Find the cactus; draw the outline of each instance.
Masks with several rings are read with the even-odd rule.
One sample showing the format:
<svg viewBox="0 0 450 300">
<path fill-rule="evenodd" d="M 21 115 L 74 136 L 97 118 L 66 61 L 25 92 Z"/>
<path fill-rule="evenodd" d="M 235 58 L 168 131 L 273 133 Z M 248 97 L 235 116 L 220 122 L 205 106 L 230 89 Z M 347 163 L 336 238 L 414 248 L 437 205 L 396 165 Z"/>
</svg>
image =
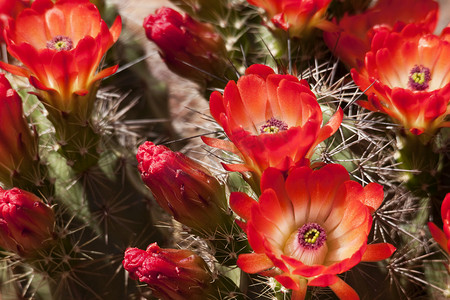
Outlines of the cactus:
<svg viewBox="0 0 450 300">
<path fill-rule="evenodd" d="M 2 299 L 243 299 L 441 299 L 449 296 L 449 156 L 448 103 L 449 89 L 447 60 L 449 28 L 440 35 L 433 35 L 440 6 L 433 0 L 414 1 L 397 16 L 386 9 L 399 6 L 400 0 L 380 0 L 372 7 L 365 1 L 309 1 L 298 1 L 295 7 L 290 1 L 228 0 L 170 0 L 177 9 L 161 8 L 138 21 L 140 32 L 134 32 L 126 11 L 103 0 L 36 0 L 32 2 L 17 0 L 0 7 L 0 26 L 4 32 L 0 80 L 0 242 L 0 293 Z M 180 96 L 205 98 L 187 109 L 193 117 L 188 125 L 183 119 L 172 120 L 171 80 L 165 81 L 145 60 L 149 55 L 159 55 L 171 71 L 195 83 L 199 94 Z M 413 65 L 404 65 L 395 59 L 403 55 Z M 406 48 L 393 43 L 407 40 L 410 51 L 404 52 Z M 159 50 L 145 54 L 152 41 Z M 396 86 L 396 72 L 407 80 Z M 184 130 L 193 123 L 198 136 Z M 423 57 L 437 61 L 431 68 Z"/>
</svg>

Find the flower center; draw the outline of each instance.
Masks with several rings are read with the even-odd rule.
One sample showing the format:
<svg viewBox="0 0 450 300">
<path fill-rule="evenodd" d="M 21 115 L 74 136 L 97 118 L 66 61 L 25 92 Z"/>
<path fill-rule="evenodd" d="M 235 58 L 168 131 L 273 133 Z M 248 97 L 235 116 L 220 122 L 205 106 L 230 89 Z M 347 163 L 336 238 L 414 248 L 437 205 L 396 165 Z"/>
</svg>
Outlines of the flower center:
<svg viewBox="0 0 450 300">
<path fill-rule="evenodd" d="M 66 36 L 58 35 L 51 39 L 53 40 L 48 41 L 46 47 L 49 49 L 51 49 L 59 51 L 65 50 L 66 51 L 73 49 L 73 43 L 72 39 Z"/>
<path fill-rule="evenodd" d="M 288 129 L 288 125 L 284 122 L 273 117 L 266 121 L 266 122 L 260 129 L 260 133 L 265 134 L 265 133 L 272 134 L 277 133 L 281 131 L 284 131 Z"/>
<path fill-rule="evenodd" d="M 321 247 L 326 241 L 326 235 L 325 231 L 321 226 L 316 223 L 309 223 L 302 225 L 298 230 L 297 238 L 300 246 L 306 249 L 317 249 Z"/>
<path fill-rule="evenodd" d="M 416 65 L 411 69 L 408 84 L 409 88 L 416 91 L 422 91 L 428 88 L 429 86 L 429 82 L 431 79 L 430 69 L 421 65 Z"/>
</svg>

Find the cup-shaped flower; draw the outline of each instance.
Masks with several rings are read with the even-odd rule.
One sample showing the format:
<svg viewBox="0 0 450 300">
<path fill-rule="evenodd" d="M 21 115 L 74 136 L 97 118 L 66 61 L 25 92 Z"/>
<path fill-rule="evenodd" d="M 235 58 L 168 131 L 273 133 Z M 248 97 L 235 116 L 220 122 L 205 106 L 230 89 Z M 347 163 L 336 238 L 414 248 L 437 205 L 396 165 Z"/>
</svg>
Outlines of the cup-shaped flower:
<svg viewBox="0 0 450 300">
<path fill-rule="evenodd" d="M 292 299 L 298 300 L 303 298 L 306 292 L 307 286 L 329 286 L 340 299 L 359 299 L 355 291 L 336 275 L 351 269 L 361 261 L 378 261 L 389 257 L 396 249 L 388 243 L 367 244 L 372 222 L 371 212 L 377 209 L 383 200 L 383 191 L 380 185 L 372 183 L 363 188 L 360 184 L 350 180 L 347 171 L 341 165 L 331 164 L 314 171 L 306 166 L 293 168 L 287 177 L 277 169 L 271 168 L 264 172 L 261 181 L 262 192 L 258 202 L 243 193 L 237 192 L 232 193 L 230 199 L 231 208 L 246 222 L 239 223 L 245 230 L 254 253 L 239 255 L 237 264 L 243 271 L 273 277 L 285 287 L 293 290 Z"/>
<path fill-rule="evenodd" d="M 201 138 L 206 144 L 238 154 L 245 163 L 241 165 L 225 165 L 226 169 L 232 171 L 251 171 L 258 179 L 264 170 L 271 166 L 285 171 L 294 165 L 304 163 L 306 159 L 310 159 L 316 146 L 321 142 L 336 132 L 342 122 L 343 114 L 341 108 L 334 114 L 326 125 L 322 127 L 322 111 L 314 94 L 305 80 L 299 80 L 296 76 L 275 74 L 271 68 L 263 65 L 253 65 L 246 69 L 246 74 L 236 82 L 230 81 L 224 89 L 224 94 L 217 92 L 212 93 L 210 100 L 210 110 L 213 117 L 223 128 L 231 142 L 205 137 Z"/>
<path fill-rule="evenodd" d="M 189 250 L 179 249 L 162 249 L 155 243 L 149 245 L 146 251 L 135 248 L 128 248 L 125 253 L 123 263 L 124 269 L 128 271 L 132 279 L 147 283 L 153 290 L 156 297 L 165 300 L 188 300 L 207 299 L 211 293 L 212 286 L 212 276 L 204 260 L 193 252 Z"/>
<path fill-rule="evenodd" d="M 168 213 L 172 215 L 179 222 L 190 227 L 200 234 L 206 235 L 210 235 L 216 231 L 218 227 L 225 226 L 230 222 L 224 186 L 205 168 L 198 163 L 183 154 L 179 152 L 174 152 L 164 146 L 157 146 L 150 142 L 146 142 L 139 147 L 137 155 L 138 167 L 144 182 L 150 189 L 159 205 Z"/>
<path fill-rule="evenodd" d="M 201 83 L 211 79 L 210 75 L 222 76 L 227 68 L 226 52 L 225 43 L 220 35 L 211 24 L 199 22 L 191 17 L 186 13 L 182 14 L 168 7 L 162 7 L 153 14 L 146 17 L 143 24 L 147 38 L 152 41 L 160 48 L 162 57 L 169 68 L 174 72 L 182 76 Z"/>
<path fill-rule="evenodd" d="M 432 137 L 439 127 L 446 127 L 450 125 L 445 119 L 449 112 L 448 105 L 450 98 L 450 66 L 447 61 L 450 54 L 450 30 L 445 30 L 441 36 L 430 34 L 421 27 L 414 24 L 408 24 L 400 32 L 378 31 L 373 38 L 371 51 L 366 54 L 364 67 L 359 70 L 352 69 L 352 76 L 355 82 L 368 97 L 368 101 L 359 101 L 360 105 L 372 111 L 377 111 L 387 114 L 407 130 L 416 135 L 426 133 L 426 137 Z"/>
<path fill-rule="evenodd" d="M 5 31 L 5 36 L 8 52 L 22 63 L 20 67 L 0 62 L 0 67 L 16 75 L 28 77 L 32 85 L 40 90 L 39 94 L 50 113 L 55 111 L 64 114 L 73 114 L 83 121 L 88 120 L 91 113 L 98 81 L 103 78 L 112 74 L 117 70 L 117 65 L 97 72 L 101 60 L 105 53 L 113 44 L 117 40 L 121 30 L 121 20 L 118 16 L 110 30 L 101 18 L 98 9 L 88 0 L 59 0 L 55 2 L 48 0 L 35 0 L 31 7 L 22 11 Z"/>
<path fill-rule="evenodd" d="M 20 176 L 25 179 L 35 183 L 34 177 L 34 173 L 38 168 L 39 163 L 38 146 L 38 137 L 31 129 L 23 113 L 22 100 L 15 90 L 12 89 L 10 84 L 4 74 L 0 73 L 0 119 L 2 122 L 2 126 L 0 126 L 0 181 L 7 186 L 12 186 L 14 177 Z"/>
<path fill-rule="evenodd" d="M 326 19 L 326 12 L 331 1 L 332 0 L 246 0 L 251 4 L 263 8 L 270 19 L 275 26 L 289 32 L 291 36 L 301 37 L 309 33 L 312 29 L 317 28 L 328 31 L 335 28 L 334 24 L 327 20 Z"/>
<path fill-rule="evenodd" d="M 434 239 L 447 254 L 450 260 L 450 193 L 448 193 L 445 198 L 441 206 L 441 216 L 443 224 L 443 230 L 437 227 L 434 223 L 430 222 L 428 224 L 429 229 L 431 234 Z"/>
<path fill-rule="evenodd" d="M 338 30 L 325 32 L 323 33 L 325 42 L 332 52 L 344 62 L 349 68 L 358 68 L 364 65 L 365 54 L 370 51 L 371 43 L 373 37 L 376 32 L 380 30 L 387 30 L 400 31 L 407 23 L 414 23 L 423 27 L 432 33 L 436 27 L 439 7 L 438 3 L 433 0 L 414 0 L 408 1 L 408 9 L 404 9 L 405 2 L 402 0 L 378 0 L 376 4 L 361 14 L 351 15 L 346 14 L 338 21 L 334 18 L 332 23 L 335 23 Z"/>
<path fill-rule="evenodd" d="M 53 210 L 39 198 L 33 194 L 16 188 L 9 190 L 0 189 L 0 246 L 6 250 L 14 252 L 25 257 L 32 256 L 35 252 L 44 247 L 47 242 L 51 240 L 55 221 Z"/>
</svg>

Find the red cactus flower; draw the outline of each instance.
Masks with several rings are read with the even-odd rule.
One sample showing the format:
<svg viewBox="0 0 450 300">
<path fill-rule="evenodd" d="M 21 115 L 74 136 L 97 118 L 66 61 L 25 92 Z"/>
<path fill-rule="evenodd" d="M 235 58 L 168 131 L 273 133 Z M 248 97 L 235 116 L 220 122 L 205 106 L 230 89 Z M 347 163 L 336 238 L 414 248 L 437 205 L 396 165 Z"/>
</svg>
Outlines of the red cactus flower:
<svg viewBox="0 0 450 300">
<path fill-rule="evenodd" d="M 162 146 L 157 146 L 150 142 L 146 142 L 139 147 L 137 155 L 138 164 L 138 168 L 145 184 L 149 187 L 158 203 L 165 211 L 174 216 L 176 220 L 190 227 L 200 233 L 211 233 L 216 231 L 217 226 L 223 225 L 231 219 L 226 210 L 228 210 L 224 187 L 216 178 L 212 176 L 208 170 L 181 153 L 172 151 L 166 147 Z"/>
<path fill-rule="evenodd" d="M 124 268 L 129 272 L 131 278 L 148 284 L 153 290 L 156 297 L 166 300 L 183 300 L 206 299 L 212 292 L 212 277 L 204 260 L 193 252 L 189 250 L 175 249 L 162 249 L 155 243 L 149 245 L 146 251 L 135 248 L 128 248 L 125 253 L 123 264 Z"/>
<path fill-rule="evenodd" d="M 375 5 L 367 10 L 363 13 L 350 16 L 346 14 L 338 21 L 334 18 L 332 22 L 338 26 L 336 31 L 323 33 L 325 42 L 329 48 L 333 51 L 334 55 L 340 58 L 345 64 L 351 68 L 358 68 L 364 65 L 364 58 L 366 53 L 370 51 L 371 42 L 374 35 L 378 30 L 391 30 L 399 32 L 407 23 L 414 23 L 424 27 L 429 33 L 433 32 L 436 26 L 439 8 L 439 4 L 433 0 L 414 0 L 408 1 L 408 9 L 404 9 L 405 2 L 401 0 L 378 0 Z"/>
<path fill-rule="evenodd" d="M 8 190 L 4 190 L 0 187 L 0 246 L 7 250 L 17 253 L 22 256 L 29 256 L 44 246 L 45 242 L 51 239 L 55 221 L 53 210 L 34 194 L 15 188 Z"/>
<path fill-rule="evenodd" d="M 366 54 L 365 66 L 358 71 L 353 68 L 352 75 L 355 82 L 368 96 L 368 101 L 359 101 L 360 105 L 370 110 L 386 113 L 405 128 L 414 134 L 419 135 L 425 132 L 428 137 L 432 136 L 438 128 L 450 126 L 445 120 L 449 112 L 448 105 L 450 98 L 450 66 L 447 62 L 450 54 L 450 27 L 440 37 L 426 32 L 423 28 L 414 24 L 409 24 L 400 32 L 379 31 L 373 38 L 371 51 Z"/>
<path fill-rule="evenodd" d="M 22 67 L 12 65 L 0 62 L 0 67 L 16 75 L 28 77 L 32 85 L 40 90 L 41 99 L 51 111 L 56 110 L 65 114 L 75 114 L 85 121 L 89 116 L 92 109 L 92 97 L 85 96 L 96 89 L 96 82 L 116 71 L 117 66 L 105 69 L 97 73 L 100 62 L 105 53 L 118 38 L 121 30 L 121 20 L 118 16 L 110 30 L 101 18 L 98 9 L 87 0 L 60 0 L 55 3 L 50 0 L 35 0 L 30 8 L 23 10 L 5 32 L 5 37 L 9 53 L 23 63 Z"/>
<path fill-rule="evenodd" d="M 347 171 L 340 165 L 332 164 L 315 171 L 307 167 L 297 167 L 292 169 L 287 177 L 278 170 L 270 168 L 263 173 L 261 184 L 262 194 L 257 201 L 243 193 L 237 192 L 231 194 L 230 201 L 231 208 L 246 221 L 240 224 L 245 230 L 254 253 L 239 255 L 237 264 L 243 271 L 273 277 L 285 287 L 293 290 L 292 299 L 298 300 L 304 298 L 308 286 L 329 286 L 340 299 L 360 299 L 355 291 L 336 275 L 349 270 L 361 261 L 378 261 L 389 257 L 396 249 L 388 243 L 366 244 L 372 223 L 371 213 L 378 208 L 383 199 L 382 186 L 372 183 L 363 188 L 360 184 L 350 180 Z"/>
<path fill-rule="evenodd" d="M 441 216 L 443 223 L 443 230 L 437 227 L 434 223 L 430 222 L 428 224 L 429 229 L 431 234 L 434 239 L 446 253 L 450 256 L 450 193 L 448 193 L 445 198 L 442 204 L 441 209 Z"/>
<path fill-rule="evenodd" d="M 225 88 L 223 95 L 215 91 L 210 98 L 210 110 L 213 117 L 223 128 L 231 142 L 204 137 L 202 139 L 208 145 L 230 151 L 239 155 L 244 161 L 244 165 L 225 165 L 226 169 L 233 171 L 250 171 L 259 177 L 266 168 L 271 167 L 287 170 L 294 165 L 301 164 L 312 156 L 315 146 L 336 132 L 340 125 L 344 114 L 340 108 L 322 129 L 322 111 L 316 99 L 307 82 L 290 75 L 283 75 L 275 74 L 271 68 L 263 65 L 252 65 L 246 70 L 246 74 L 239 79 L 237 83 L 230 81 Z"/>
<path fill-rule="evenodd" d="M 335 28 L 334 24 L 326 20 L 325 17 L 326 12 L 331 0 L 246 0 L 251 4 L 263 8 L 275 26 L 289 32 L 290 35 L 300 37 L 304 34 L 306 34 L 314 28 L 318 28 L 324 30 L 331 30 Z"/>
<path fill-rule="evenodd" d="M 28 173 L 32 173 L 39 161 L 38 152 L 38 137 L 32 131 L 23 113 L 22 100 L 15 90 L 12 89 L 10 84 L 4 74 L 0 73 L 0 119 L 2 123 L 0 127 L 0 181 L 8 186 L 12 186 L 12 177 L 20 175 L 26 177 Z M 27 179 L 33 181 L 32 177 Z"/>
<path fill-rule="evenodd" d="M 167 65 L 173 72 L 196 81 L 204 81 L 208 79 L 209 74 L 223 74 L 227 67 L 225 43 L 220 35 L 215 30 L 211 24 L 203 23 L 195 20 L 185 13 L 181 14 L 170 8 L 162 7 L 152 14 L 145 18 L 143 25 L 148 39 L 154 42 L 161 50 L 161 55 Z"/>
</svg>

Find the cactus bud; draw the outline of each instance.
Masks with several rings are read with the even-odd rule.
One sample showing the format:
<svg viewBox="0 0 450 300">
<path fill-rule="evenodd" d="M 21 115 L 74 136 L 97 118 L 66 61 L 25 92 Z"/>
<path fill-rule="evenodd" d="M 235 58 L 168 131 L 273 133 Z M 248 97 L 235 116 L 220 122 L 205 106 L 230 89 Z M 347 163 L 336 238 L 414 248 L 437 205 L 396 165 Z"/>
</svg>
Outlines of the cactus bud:
<svg viewBox="0 0 450 300">
<path fill-rule="evenodd" d="M 46 242 L 52 238 L 52 234 L 55 221 L 53 210 L 39 198 L 33 194 L 17 188 L 6 190 L 0 188 L 0 246 L 5 249 L 16 253 L 24 257 L 28 257 L 38 250 L 43 248 Z"/>
<path fill-rule="evenodd" d="M 165 146 L 157 146 L 150 142 L 146 142 L 140 146 L 137 155 L 138 167 L 144 182 L 150 189 L 159 205 L 167 212 L 172 215 L 178 221 L 201 233 L 211 233 L 215 231 L 217 227 L 226 224 L 230 217 L 227 213 L 227 202 L 225 194 L 224 186 L 204 168 L 193 160 L 178 152 L 173 152 Z"/>
<path fill-rule="evenodd" d="M 225 43 L 222 38 L 214 29 L 212 25 L 205 23 L 198 22 L 186 14 L 181 14 L 170 8 L 162 7 L 153 14 L 145 18 L 143 25 L 148 39 L 156 43 L 161 50 L 161 54 L 168 67 L 174 72 L 191 80 L 201 83 L 211 80 L 209 74 L 215 75 L 220 77 L 227 68 Z"/>
<path fill-rule="evenodd" d="M 6 185 L 12 186 L 14 176 L 23 176 L 24 178 L 33 176 L 33 172 L 38 166 L 39 157 L 38 156 L 38 145 L 37 136 L 33 134 L 23 113 L 22 100 L 15 90 L 12 89 L 10 84 L 4 74 L 0 74 L 0 119 L 2 122 L 2 126 L 0 126 L 0 181 Z M 28 178 L 31 182 L 33 178 Z"/>
<path fill-rule="evenodd" d="M 211 274 L 204 260 L 193 252 L 189 250 L 179 249 L 162 249 L 155 243 L 149 245 L 146 251 L 135 248 L 128 248 L 125 253 L 123 264 L 124 268 L 129 272 L 131 278 L 147 283 L 154 291 L 155 295 L 160 298 L 166 300 L 173 300 L 208 299 L 208 295 L 214 292 L 213 287 Z"/>
</svg>

